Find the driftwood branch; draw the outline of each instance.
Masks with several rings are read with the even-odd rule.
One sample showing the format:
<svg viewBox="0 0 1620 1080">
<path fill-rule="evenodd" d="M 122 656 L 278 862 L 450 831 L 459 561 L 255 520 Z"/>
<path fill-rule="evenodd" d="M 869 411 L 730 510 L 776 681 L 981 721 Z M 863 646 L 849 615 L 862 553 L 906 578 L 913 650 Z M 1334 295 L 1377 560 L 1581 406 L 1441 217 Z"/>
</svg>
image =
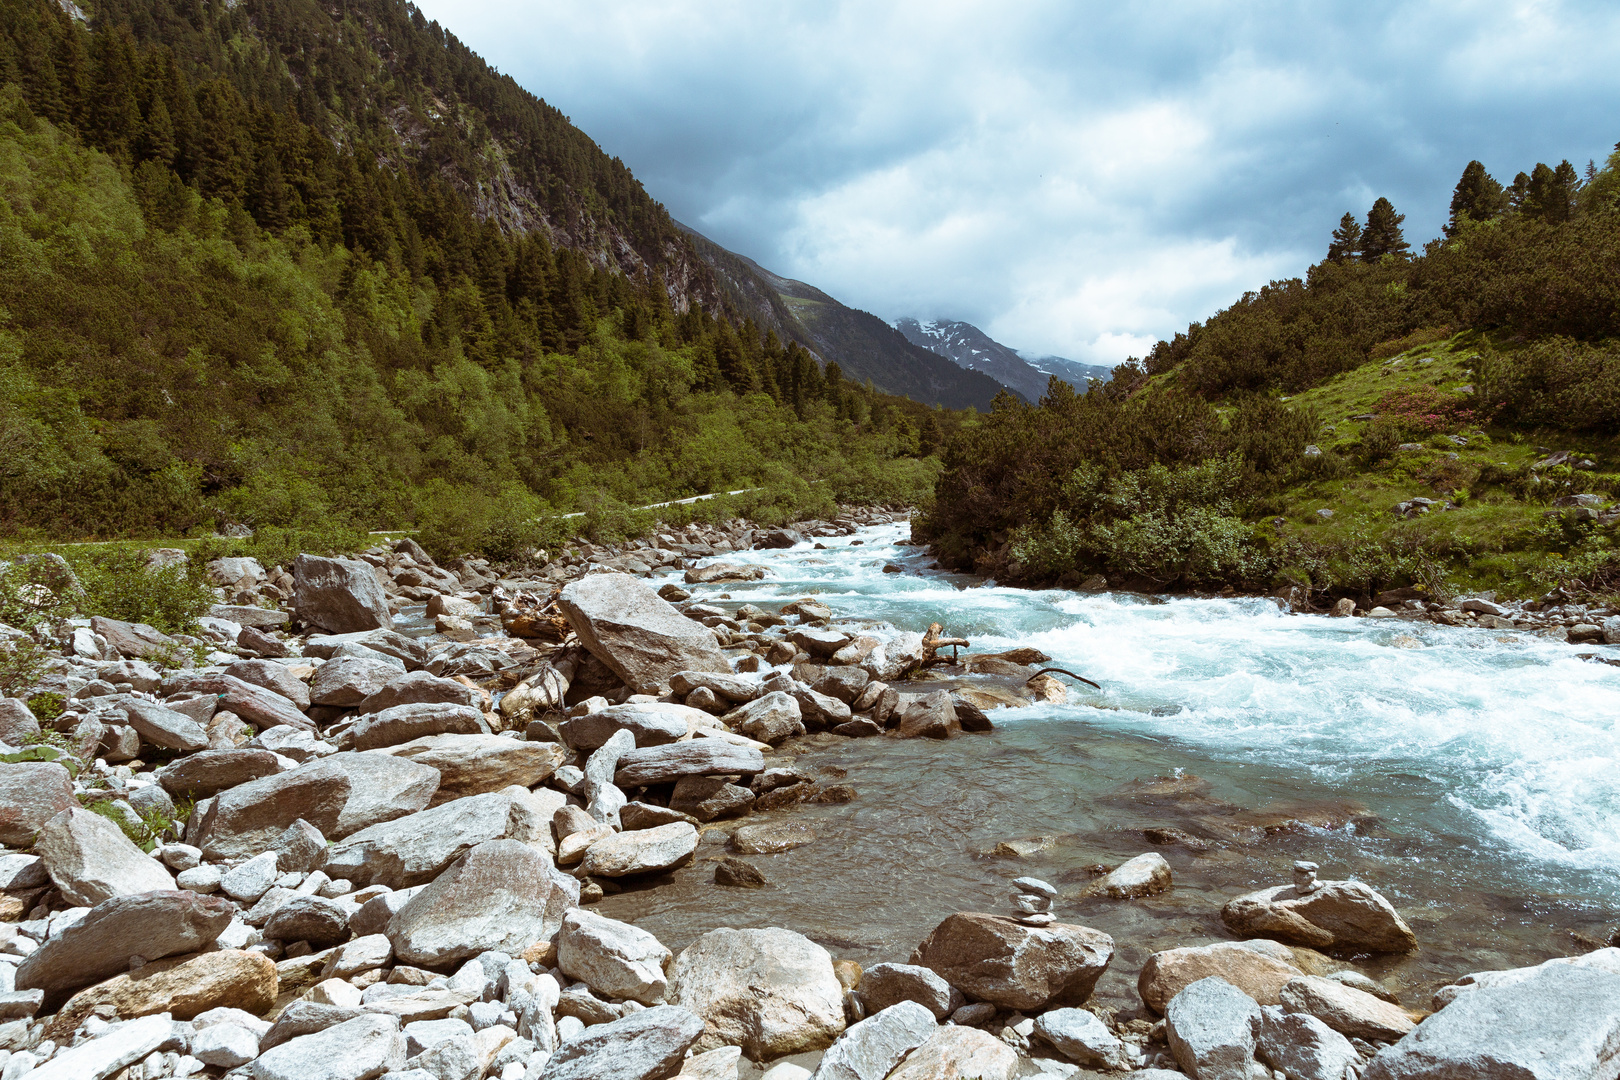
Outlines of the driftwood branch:
<svg viewBox="0 0 1620 1080">
<path fill-rule="evenodd" d="M 946 662 L 944 658 L 939 657 L 937 653 L 942 648 L 951 647 L 953 652 L 950 662 L 955 662 L 957 648 L 970 646 L 970 642 L 963 638 L 944 638 L 942 623 L 930 624 L 922 642 L 924 656 L 923 667 Z"/>
<path fill-rule="evenodd" d="M 1026 680 L 1026 685 L 1035 678 L 1043 674 L 1051 673 L 1064 675 L 1077 680 L 1099 690 L 1103 689 L 1098 683 L 1069 671 L 1053 667 L 1041 669 L 1030 676 L 1030 680 Z"/>
</svg>

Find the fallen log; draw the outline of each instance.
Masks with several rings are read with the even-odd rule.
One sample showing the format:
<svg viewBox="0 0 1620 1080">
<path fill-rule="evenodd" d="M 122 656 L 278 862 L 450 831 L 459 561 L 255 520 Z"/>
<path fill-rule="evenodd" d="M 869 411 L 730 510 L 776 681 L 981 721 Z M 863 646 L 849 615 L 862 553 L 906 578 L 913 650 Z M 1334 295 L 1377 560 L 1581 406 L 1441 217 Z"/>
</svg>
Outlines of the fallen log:
<svg viewBox="0 0 1620 1080">
<path fill-rule="evenodd" d="M 1103 688 L 1097 683 L 1084 677 L 1060 668 L 1050 667 L 1041 669 L 1030 676 L 1030 680 L 1026 680 L 1026 685 L 1035 678 L 1043 674 L 1051 673 L 1064 675 L 1077 680 L 1099 690 Z"/>
<path fill-rule="evenodd" d="M 936 654 L 941 648 L 950 647 L 953 651 L 950 662 L 955 663 L 957 658 L 956 649 L 963 647 L 968 647 L 971 643 L 965 638 L 944 638 L 942 624 L 936 622 L 930 625 L 922 641 L 924 658 L 923 663 L 924 667 L 947 662 Z"/>
</svg>

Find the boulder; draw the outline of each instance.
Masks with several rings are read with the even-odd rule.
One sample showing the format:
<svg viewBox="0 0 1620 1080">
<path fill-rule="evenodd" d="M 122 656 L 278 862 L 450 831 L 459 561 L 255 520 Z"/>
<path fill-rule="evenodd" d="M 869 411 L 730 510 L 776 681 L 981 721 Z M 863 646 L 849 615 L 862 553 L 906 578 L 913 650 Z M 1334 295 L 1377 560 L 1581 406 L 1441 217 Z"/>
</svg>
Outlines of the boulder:
<svg viewBox="0 0 1620 1080">
<path fill-rule="evenodd" d="M 393 658 L 401 662 L 407 670 L 414 670 L 427 664 L 431 655 L 425 643 L 390 630 L 374 630 L 337 635 L 313 636 L 308 639 L 303 649 L 303 656 L 326 659 L 342 655 L 355 655 L 370 659 L 373 655 Z"/>
<path fill-rule="evenodd" d="M 129 1066 L 141 1061 L 162 1047 L 182 1043 L 185 1037 L 184 1030 L 168 1016 L 158 1015 L 141 1018 L 116 1025 L 104 1033 L 104 1037 L 89 1040 L 64 1050 L 26 1074 L 29 1080 L 102 1080 L 120 1074 Z"/>
<path fill-rule="evenodd" d="M 596 841 L 586 850 L 580 873 L 587 875 L 613 878 L 663 871 L 687 864 L 695 853 L 699 837 L 697 829 L 687 822 L 675 822 L 653 828 L 615 834 Z"/>
<path fill-rule="evenodd" d="M 228 1069 L 248 1063 L 260 1053 L 260 1040 L 257 1034 L 240 1025 L 233 1023 L 217 1023 L 201 1029 L 192 1039 L 189 1049 L 190 1054 L 205 1065 L 211 1065 L 224 1069 Z"/>
<path fill-rule="evenodd" d="M 981 913 L 957 913 L 946 918 L 920 945 L 914 958 L 975 1000 L 990 1002 L 1004 1008 L 1031 1011 L 1083 1004 L 1113 957 L 1113 940 L 1109 935 L 1083 926 L 1055 923 L 1039 927 L 1027 926 L 1011 918 Z"/>
<path fill-rule="evenodd" d="M 557 602 L 584 646 L 637 693 L 657 693 L 675 674 L 685 672 L 711 672 L 728 675 L 732 670 L 711 631 L 681 614 L 647 585 L 627 574 L 594 574 L 565 586 Z"/>
<path fill-rule="evenodd" d="M 937 1028 L 926 1041 L 913 1051 L 886 1080 L 959 1080 L 965 1076 L 981 1080 L 1013 1080 L 1018 1068 L 1018 1054 L 1012 1047 L 985 1032 L 972 1027 L 951 1025 Z"/>
<path fill-rule="evenodd" d="M 870 1016 L 847 1028 L 825 1052 L 813 1076 L 813 1080 L 884 1080 L 901 1060 L 931 1037 L 937 1030 L 936 1019 L 929 1009 L 913 1001 L 902 1001 Z"/>
<path fill-rule="evenodd" d="M 754 581 L 761 580 L 767 576 L 767 570 L 760 565 L 716 562 L 704 566 L 689 568 L 684 575 L 684 579 L 687 584 L 701 584 Z"/>
<path fill-rule="evenodd" d="M 577 752 L 590 752 L 603 746 L 613 734 L 621 730 L 629 731 L 636 746 L 656 746 L 670 744 L 685 738 L 695 724 L 710 723 L 707 715 L 683 705 L 657 702 L 653 703 L 632 703 L 609 707 L 563 722 L 559 727 L 559 734 L 565 744 Z"/>
<path fill-rule="evenodd" d="M 166 1013 L 178 1020 L 188 1020 L 207 1010 L 217 1008 L 240 1009 L 258 1016 L 274 1006 L 278 989 L 277 965 L 262 953 L 228 949 L 221 950 L 156 960 L 78 992 L 66 1003 L 52 1020 L 52 1030 L 65 1036 L 73 1031 L 88 1015 L 108 1007 L 124 1019 Z"/>
<path fill-rule="evenodd" d="M 1317 887 L 1303 895 L 1293 886 L 1279 886 L 1243 895 L 1231 901 L 1222 910 L 1222 919 L 1236 935 L 1248 937 L 1267 937 L 1320 950 L 1380 952 L 1406 952 L 1416 947 L 1416 938 L 1409 926 L 1382 895 L 1360 881 L 1347 880 L 1315 883 Z"/>
<path fill-rule="evenodd" d="M 1257 1031 L 1260 1025 L 1260 1007 L 1246 994 L 1219 977 L 1210 977 L 1191 984 L 1170 1000 L 1165 1013 L 1166 1037 L 1173 1055 L 1183 1071 L 1194 1080 L 1251 1080 Z"/>
<path fill-rule="evenodd" d="M 1458 997 L 1480 987 L 1508 985 L 1534 978 L 1544 967 L 1569 965 L 1597 968 L 1620 976 L 1620 948 L 1612 946 L 1581 955 L 1555 958 L 1536 966 L 1471 973 L 1436 991 L 1431 1001 L 1434 1012 L 1446 1007 Z M 1358 987 L 1373 992 L 1369 987 Z M 1388 995 L 1377 995 L 1389 1000 Z"/>
<path fill-rule="evenodd" d="M 1074 1008 L 1062 1008 L 1045 1012 L 1036 1020 L 1034 1033 L 1076 1064 L 1088 1068 L 1129 1071 L 1131 1063 L 1123 1042 L 1109 1030 L 1095 1014 L 1086 1010 Z"/>
<path fill-rule="evenodd" d="M 933 738 L 947 738 L 961 730 L 951 695 L 943 689 L 917 698 L 905 706 L 900 716 L 899 733 L 902 738 L 928 737 Z"/>
<path fill-rule="evenodd" d="M 677 781 L 670 799 L 670 809 L 683 813 L 698 821 L 703 822 L 747 812 L 755 803 L 755 796 L 751 790 L 729 782 L 722 777 L 688 776 Z"/>
<path fill-rule="evenodd" d="M 288 665 L 262 659 L 245 659 L 236 662 L 226 667 L 224 674 L 270 690 L 291 701 L 301 709 L 307 709 L 311 703 L 311 687 L 293 674 Z"/>
<path fill-rule="evenodd" d="M 313 704 L 345 708 L 359 705 L 362 701 L 381 690 L 402 673 L 403 664 L 392 658 L 385 659 L 378 653 L 376 659 L 357 656 L 336 656 L 328 660 L 317 669 L 309 687 L 309 698 Z"/>
<path fill-rule="evenodd" d="M 860 665 L 876 680 L 889 683 L 895 683 L 923 664 L 925 657 L 922 634 L 915 632 L 903 632 L 888 640 L 881 642 L 868 653 Z"/>
<path fill-rule="evenodd" d="M 474 796 L 367 827 L 330 847 L 325 871 L 330 877 L 347 879 L 359 887 L 380 884 L 396 890 L 429 882 L 468 850 L 483 842 L 509 837 L 529 811 L 502 792 Z"/>
<path fill-rule="evenodd" d="M 361 561 L 301 554 L 293 561 L 294 601 L 299 619 L 306 624 L 336 634 L 341 634 L 392 628 L 392 620 L 386 596 L 371 566 Z"/>
<path fill-rule="evenodd" d="M 1331 979 L 1303 975 L 1289 981 L 1279 993 L 1279 1003 L 1287 1012 L 1310 1014 L 1346 1036 L 1387 1042 L 1397 1040 L 1413 1029 L 1414 1023 L 1402 1009 L 1373 995 Z"/>
<path fill-rule="evenodd" d="M 752 739 L 774 746 L 791 737 L 804 734 L 806 730 L 799 702 L 787 692 L 773 691 L 725 714 L 722 719 L 731 728 Z"/>
<path fill-rule="evenodd" d="M 1151 954 L 1143 965 L 1137 983 L 1139 995 L 1149 1008 L 1162 1015 L 1169 1001 L 1185 987 L 1204 978 L 1217 976 L 1236 986 L 1261 1005 L 1277 1005 L 1281 988 L 1291 980 L 1304 974 L 1289 948 L 1273 942 L 1261 940 L 1249 942 L 1220 942 L 1206 946 L 1176 948 Z"/>
<path fill-rule="evenodd" d="M 264 937 L 287 942 L 306 941 L 314 949 L 319 950 L 329 948 L 347 941 L 350 933 L 348 923 L 353 906 L 318 896 L 301 895 L 293 897 L 278 907 L 263 928 Z"/>
<path fill-rule="evenodd" d="M 852 713 L 848 705 L 838 699 L 815 691 L 803 685 L 795 685 L 793 689 L 786 691 L 796 702 L 806 726 L 820 728 L 832 727 L 850 721 Z"/>
<path fill-rule="evenodd" d="M 27 762 L 14 764 L 0 764 L 0 845 L 21 848 L 32 847 L 36 836 L 46 823 L 64 812 L 78 807 L 70 774 L 65 767 L 54 762 Z"/>
<path fill-rule="evenodd" d="M 384 754 L 345 752 L 323 759 L 344 771 L 350 782 L 350 792 L 334 828 L 325 834 L 331 839 L 340 840 L 368 827 L 416 813 L 428 808 L 441 782 L 437 768 L 407 758 Z"/>
<path fill-rule="evenodd" d="M 757 867 L 740 859 L 726 857 L 721 859 L 715 864 L 714 883 L 719 886 L 754 889 L 767 887 L 768 881 Z"/>
<path fill-rule="evenodd" d="M 760 750 L 737 745 L 720 739 L 700 739 L 661 746 L 639 747 L 623 755 L 614 778 L 615 784 L 623 790 L 673 781 L 687 775 L 752 775 L 763 770 L 765 761 Z"/>
<path fill-rule="evenodd" d="M 431 767 L 439 771 L 440 783 L 429 804 L 435 806 L 468 796 L 498 791 L 512 785 L 528 788 L 543 782 L 562 764 L 566 755 L 562 747 L 554 743 L 532 742 L 486 734 L 442 734 L 417 739 L 395 746 L 368 752 L 393 756 Z"/>
<path fill-rule="evenodd" d="M 0 698 L 0 742 L 14 747 L 23 745 L 27 739 L 38 736 L 41 730 L 37 720 L 24 700 L 13 698 Z"/>
<path fill-rule="evenodd" d="M 162 864 L 137 848 L 114 821 L 75 805 L 47 821 L 36 836 L 34 847 L 52 881 L 72 905 L 92 907 L 110 898 L 175 888 L 174 879 Z"/>
<path fill-rule="evenodd" d="M 386 685 L 361 701 L 357 708 L 360 714 L 379 713 L 398 706 L 416 704 L 453 704 L 479 710 L 483 699 L 475 688 L 453 679 L 443 678 L 425 670 L 419 670 L 397 676 Z"/>
<path fill-rule="evenodd" d="M 91 619 L 91 631 L 106 640 L 109 647 L 123 657 L 172 662 L 186 653 L 179 642 L 144 623 L 132 623 L 93 615 Z"/>
<path fill-rule="evenodd" d="M 579 883 L 555 869 L 544 853 L 516 840 L 502 839 L 482 842 L 463 855 L 394 915 L 386 931 L 398 961 L 418 966 L 441 967 L 493 950 L 517 956 L 558 933 L 564 913 L 579 902 Z"/>
<path fill-rule="evenodd" d="M 168 695 L 185 692 L 216 695 L 218 711 L 231 713 L 259 729 L 283 726 L 313 732 L 314 724 L 292 701 L 273 691 L 226 674 L 183 671 L 175 673 L 164 680 L 163 691 Z"/>
<path fill-rule="evenodd" d="M 687 1009 L 669 1005 L 661 1005 L 590 1027 L 558 1048 L 538 1075 L 541 1080 L 667 1080 L 680 1072 L 686 1053 L 704 1033 L 704 1022 Z"/>
<path fill-rule="evenodd" d="M 216 796 L 201 817 L 194 837 L 188 826 L 187 841 L 202 849 L 206 858 L 213 860 L 247 857 L 267 849 L 295 820 L 303 819 L 328 836 L 333 834 L 352 787 L 347 772 L 329 759 L 320 759 L 282 773 L 266 776 L 229 789 Z"/>
<path fill-rule="evenodd" d="M 819 693 L 836 699 L 852 707 L 872 680 L 869 674 L 861 668 L 853 666 L 834 666 L 828 668 L 822 678 L 816 681 L 812 688 Z"/>
<path fill-rule="evenodd" d="M 284 873 L 291 872 L 308 873 L 321 869 L 325 862 L 327 841 L 319 830 L 300 818 L 289 826 L 272 844 L 269 850 L 276 852 L 278 868 Z"/>
<path fill-rule="evenodd" d="M 223 790 L 280 772 L 283 766 L 276 753 L 262 749 L 211 749 L 197 752 L 177 759 L 157 772 L 157 779 L 163 789 L 173 795 L 202 799 L 214 795 Z"/>
<path fill-rule="evenodd" d="M 831 630 L 811 628 L 794 629 L 787 637 L 790 642 L 813 657 L 824 659 L 831 657 L 842 648 L 850 643 L 852 639 L 849 634 Z"/>
<path fill-rule="evenodd" d="M 1292 1013 L 1276 1006 L 1263 1007 L 1256 1043 L 1256 1056 L 1263 1062 L 1297 1080 L 1344 1080 L 1351 1065 L 1361 1067 L 1360 1055 L 1348 1039 L 1315 1017 L 1304 1013 Z"/>
<path fill-rule="evenodd" d="M 345 1021 L 310 1034 L 300 1035 L 267 1050 L 250 1065 L 252 1080 L 371 1080 L 387 1072 L 402 1070 L 405 1062 L 405 1041 L 397 1018 L 387 1015 L 366 1015 Z"/>
<path fill-rule="evenodd" d="M 781 928 L 745 929 L 718 928 L 703 935 L 677 957 L 671 969 L 668 999 L 696 1013 L 704 1022 L 706 1043 L 737 1045 L 754 1061 L 828 1047 L 844 1029 L 843 991 L 827 951 L 804 936 Z"/>
<path fill-rule="evenodd" d="M 1157 853 L 1150 852 L 1134 857 L 1111 872 L 1091 883 L 1084 891 L 1084 896 L 1099 896 L 1114 899 L 1127 899 L 1155 895 L 1169 889 L 1172 884 L 1172 871 L 1167 861 Z"/>
<path fill-rule="evenodd" d="M 584 909 L 575 908 L 564 915 L 557 939 L 557 965 L 569 978 L 583 982 L 599 995 L 615 999 L 630 999 L 651 1006 L 664 1000 L 667 984 L 666 972 L 674 955 L 651 934 L 632 925 L 604 917 Z"/>
<path fill-rule="evenodd" d="M 765 694 L 765 689 L 760 682 L 747 676 L 705 671 L 682 671 L 670 676 L 670 685 L 674 693 L 683 697 L 701 687 L 709 690 L 722 700 L 736 704 L 743 704 L 754 700 Z"/>
<path fill-rule="evenodd" d="M 130 726 L 138 733 L 143 741 L 159 748 L 188 754 L 205 748 L 210 744 L 206 729 L 190 717 L 153 702 L 138 698 L 131 698 L 122 704 L 121 710 L 127 718 Z"/>
<path fill-rule="evenodd" d="M 46 1008 L 52 1010 L 73 992 L 127 970 L 132 954 L 151 960 L 200 951 L 213 943 L 231 922 L 237 910 L 227 899 L 178 890 L 167 890 L 113 898 L 95 905 L 81 920 L 49 938 L 17 967 L 16 985 L 19 990 L 39 989 L 45 992 Z"/>
<path fill-rule="evenodd" d="M 1563 1080 L 1613 1077 L 1620 1068 L 1620 976 L 1600 969 L 1567 964 L 1546 964 L 1521 981 L 1471 990 L 1429 1017 L 1398 1042 L 1375 1055 L 1362 1074 L 1365 1080 L 1494 1080 L 1502 1076 L 1523 1080 Z"/>
<path fill-rule="evenodd" d="M 930 968 L 907 964 L 881 963 L 865 970 L 859 984 L 859 996 L 867 1014 L 874 1015 L 901 1001 L 915 1002 L 927 1008 L 936 1020 L 942 1021 L 953 1012 L 952 987 Z"/>
</svg>

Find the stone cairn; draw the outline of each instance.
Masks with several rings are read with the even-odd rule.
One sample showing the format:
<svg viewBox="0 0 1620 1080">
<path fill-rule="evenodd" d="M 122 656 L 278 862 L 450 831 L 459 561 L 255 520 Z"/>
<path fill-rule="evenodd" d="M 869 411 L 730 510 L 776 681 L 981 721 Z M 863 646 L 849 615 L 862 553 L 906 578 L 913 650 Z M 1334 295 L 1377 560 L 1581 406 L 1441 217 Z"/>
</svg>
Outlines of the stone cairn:
<svg viewBox="0 0 1620 1080">
<path fill-rule="evenodd" d="M 1293 865 L 1294 890 L 1302 897 L 1318 890 L 1324 886 L 1317 880 L 1318 864 L 1310 861 L 1295 861 Z"/>
<path fill-rule="evenodd" d="M 1017 920 L 1025 925 L 1036 926 L 1046 926 L 1056 921 L 1055 915 L 1051 910 L 1053 900 L 1058 896 L 1056 888 L 1043 880 L 1032 877 L 1020 877 L 1013 882 L 1014 888 L 1012 899 L 1018 913 Z"/>
</svg>

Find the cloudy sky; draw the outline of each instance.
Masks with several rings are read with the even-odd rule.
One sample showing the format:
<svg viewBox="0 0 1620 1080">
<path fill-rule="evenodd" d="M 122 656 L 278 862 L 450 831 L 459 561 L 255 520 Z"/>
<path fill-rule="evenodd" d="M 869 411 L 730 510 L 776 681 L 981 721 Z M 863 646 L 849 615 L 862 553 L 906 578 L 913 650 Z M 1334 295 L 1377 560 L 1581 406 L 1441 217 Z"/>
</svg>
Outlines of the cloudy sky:
<svg viewBox="0 0 1620 1080">
<path fill-rule="evenodd" d="M 1476 156 L 1504 183 L 1539 160 L 1603 161 L 1620 136 L 1620 4 L 1541 2 L 1308 2 L 1048 3 L 612 0 L 581 4 L 547 0 L 419 1 L 426 12 L 621 158 L 676 217 L 728 247 L 890 320 L 906 315 L 966 319 L 1018 349 L 1100 362 L 1119 361 L 1273 278 L 1297 275 L 1320 256 L 1340 215 L 1387 195 L 1404 214 L 1413 246 L 1437 234 L 1461 168 Z"/>
</svg>

